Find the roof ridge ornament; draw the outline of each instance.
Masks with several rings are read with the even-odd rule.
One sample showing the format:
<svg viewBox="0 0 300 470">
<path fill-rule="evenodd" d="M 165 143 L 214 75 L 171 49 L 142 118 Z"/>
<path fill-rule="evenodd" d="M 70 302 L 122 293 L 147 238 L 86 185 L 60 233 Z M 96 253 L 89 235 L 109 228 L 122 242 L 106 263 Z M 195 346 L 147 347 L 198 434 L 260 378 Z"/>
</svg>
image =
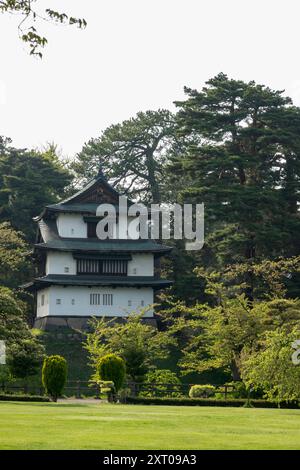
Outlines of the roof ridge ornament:
<svg viewBox="0 0 300 470">
<path fill-rule="evenodd" d="M 106 181 L 107 181 L 107 178 L 104 173 L 102 167 L 102 166 L 100 163 L 98 170 L 97 179 L 101 178 Z"/>
</svg>

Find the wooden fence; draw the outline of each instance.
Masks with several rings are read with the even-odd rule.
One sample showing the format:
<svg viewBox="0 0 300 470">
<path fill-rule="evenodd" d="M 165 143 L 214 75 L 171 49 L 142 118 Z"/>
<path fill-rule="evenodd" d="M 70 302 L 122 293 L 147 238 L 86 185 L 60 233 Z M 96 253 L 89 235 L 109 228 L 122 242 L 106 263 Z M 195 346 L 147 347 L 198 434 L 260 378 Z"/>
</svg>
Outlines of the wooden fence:
<svg viewBox="0 0 300 470">
<path fill-rule="evenodd" d="M 186 383 L 178 384 L 154 383 L 153 384 L 128 382 L 124 385 L 128 390 L 129 394 L 133 396 L 137 396 L 141 394 L 145 396 L 188 396 L 189 390 L 193 384 Z M 68 381 L 63 392 L 65 396 L 78 398 L 85 397 L 95 397 L 99 396 L 99 388 L 96 384 L 92 384 L 87 381 L 81 381 Z M 12 383 L 2 383 L 0 386 L 0 392 L 5 393 L 21 393 L 39 395 L 44 395 L 44 390 L 41 384 L 33 385 L 16 385 Z M 225 400 L 228 396 L 228 394 L 235 388 L 231 385 L 214 385 L 216 388 L 216 393 L 222 394 Z"/>
</svg>

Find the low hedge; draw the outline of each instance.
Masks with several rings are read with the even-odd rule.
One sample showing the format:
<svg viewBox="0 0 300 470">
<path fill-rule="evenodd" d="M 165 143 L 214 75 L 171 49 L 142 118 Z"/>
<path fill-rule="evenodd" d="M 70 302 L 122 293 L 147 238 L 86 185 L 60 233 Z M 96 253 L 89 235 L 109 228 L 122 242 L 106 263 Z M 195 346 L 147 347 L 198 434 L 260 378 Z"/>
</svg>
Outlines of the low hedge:
<svg viewBox="0 0 300 470">
<path fill-rule="evenodd" d="M 227 407 L 243 407 L 247 403 L 247 399 L 215 399 L 193 398 L 174 398 L 152 397 L 126 397 L 126 403 L 131 404 L 156 405 L 165 405 L 188 406 L 204 406 Z M 252 406 L 256 408 L 277 408 L 278 404 L 275 402 L 271 402 L 266 400 L 258 399 L 254 399 L 250 401 Z M 296 402 L 284 402 L 280 403 L 280 408 L 288 408 L 295 409 L 299 408 L 299 402 L 295 401 Z"/>
<path fill-rule="evenodd" d="M 0 401 L 13 401 L 32 402 L 50 402 L 49 398 L 45 396 L 34 395 L 8 394 L 0 394 Z"/>
</svg>

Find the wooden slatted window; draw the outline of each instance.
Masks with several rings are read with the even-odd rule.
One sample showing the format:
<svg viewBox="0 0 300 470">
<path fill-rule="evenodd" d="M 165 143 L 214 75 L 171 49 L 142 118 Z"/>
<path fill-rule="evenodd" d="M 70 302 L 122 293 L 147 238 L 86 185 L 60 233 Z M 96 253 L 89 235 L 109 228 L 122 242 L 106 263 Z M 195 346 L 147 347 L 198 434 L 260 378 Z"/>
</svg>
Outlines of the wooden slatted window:
<svg viewBox="0 0 300 470">
<path fill-rule="evenodd" d="M 112 306 L 113 304 L 113 294 L 105 294 L 91 293 L 90 296 L 90 305 L 95 305 Z M 101 301 L 102 299 L 102 303 Z"/>
<path fill-rule="evenodd" d="M 90 305 L 100 305 L 101 298 L 101 294 L 90 294 Z"/>
<path fill-rule="evenodd" d="M 103 294 L 103 305 L 109 306 L 113 305 L 113 295 L 111 294 Z"/>
<path fill-rule="evenodd" d="M 128 260 L 118 260 L 110 259 L 106 260 L 82 259 L 77 259 L 77 274 L 91 274 L 114 275 L 127 275 Z"/>
</svg>

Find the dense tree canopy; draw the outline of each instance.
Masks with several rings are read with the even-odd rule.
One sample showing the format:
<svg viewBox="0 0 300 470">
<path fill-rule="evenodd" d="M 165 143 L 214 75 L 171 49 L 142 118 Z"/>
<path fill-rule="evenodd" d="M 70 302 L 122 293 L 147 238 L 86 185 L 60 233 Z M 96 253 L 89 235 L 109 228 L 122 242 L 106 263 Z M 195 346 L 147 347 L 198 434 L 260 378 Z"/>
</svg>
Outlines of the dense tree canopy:
<svg viewBox="0 0 300 470">
<path fill-rule="evenodd" d="M 284 401 L 299 400 L 300 396 L 300 367 L 292 362 L 292 357 L 291 344 L 300 337 L 300 330 L 299 324 L 289 331 L 284 327 L 279 328 L 274 331 L 267 331 L 261 342 L 262 344 L 261 348 L 245 355 L 242 370 L 243 379 L 248 387 L 261 388 L 264 392 L 266 397 L 271 400 L 279 402 Z"/>
<path fill-rule="evenodd" d="M 71 181 L 70 173 L 56 155 L 54 146 L 50 146 L 46 150 L 41 152 L 16 149 L 8 145 L 9 142 L 2 140 L 2 151 L 0 150 L 0 221 L 9 221 L 14 228 L 24 233 L 25 236 L 28 241 L 33 241 L 35 236 L 36 227 L 32 220 L 33 217 L 38 215 L 46 205 L 56 202 L 60 198 L 64 195 L 66 189 Z"/>
<path fill-rule="evenodd" d="M 183 156 L 175 159 L 172 167 L 175 177 L 178 172 L 193 176 L 193 182 L 181 192 L 182 200 L 204 202 L 206 207 L 207 249 L 212 248 L 211 256 L 224 263 L 230 263 L 256 257 L 292 256 L 299 253 L 299 237 L 300 221 L 297 208 L 300 186 L 300 110 L 280 91 L 274 91 L 267 87 L 251 82 L 247 83 L 237 80 L 230 80 L 225 74 L 220 74 L 207 82 L 201 92 L 186 88 L 187 100 L 176 103 L 179 109 L 178 116 L 178 124 L 182 135 L 197 135 L 199 139 L 198 145 L 193 144 Z"/>
<path fill-rule="evenodd" d="M 97 173 L 99 166 L 101 166 L 106 176 L 121 190 L 144 201 L 159 203 L 164 201 L 163 196 L 166 197 L 166 179 L 165 168 L 170 154 L 175 152 L 179 143 L 175 137 L 175 118 L 168 110 L 140 112 L 134 118 L 124 121 L 120 124 L 113 125 L 106 129 L 99 138 L 92 139 L 86 144 L 78 155 L 74 165 L 74 169 L 79 177 L 90 178 Z"/>
<path fill-rule="evenodd" d="M 29 275 L 31 266 L 29 256 L 28 258 L 29 247 L 26 243 L 22 234 L 12 229 L 8 222 L 0 223 L 0 285 L 11 287 L 17 287 L 21 282 L 25 280 L 26 275 Z"/>
<path fill-rule="evenodd" d="M 10 289 L 0 286 L 0 338 L 5 341 L 7 352 L 7 362 L 10 372 L 13 376 L 23 378 L 35 374 L 38 368 L 41 363 L 44 352 L 44 348 L 32 334 L 26 322 L 24 313 L 25 309 L 24 303 L 20 301 Z"/>
</svg>

